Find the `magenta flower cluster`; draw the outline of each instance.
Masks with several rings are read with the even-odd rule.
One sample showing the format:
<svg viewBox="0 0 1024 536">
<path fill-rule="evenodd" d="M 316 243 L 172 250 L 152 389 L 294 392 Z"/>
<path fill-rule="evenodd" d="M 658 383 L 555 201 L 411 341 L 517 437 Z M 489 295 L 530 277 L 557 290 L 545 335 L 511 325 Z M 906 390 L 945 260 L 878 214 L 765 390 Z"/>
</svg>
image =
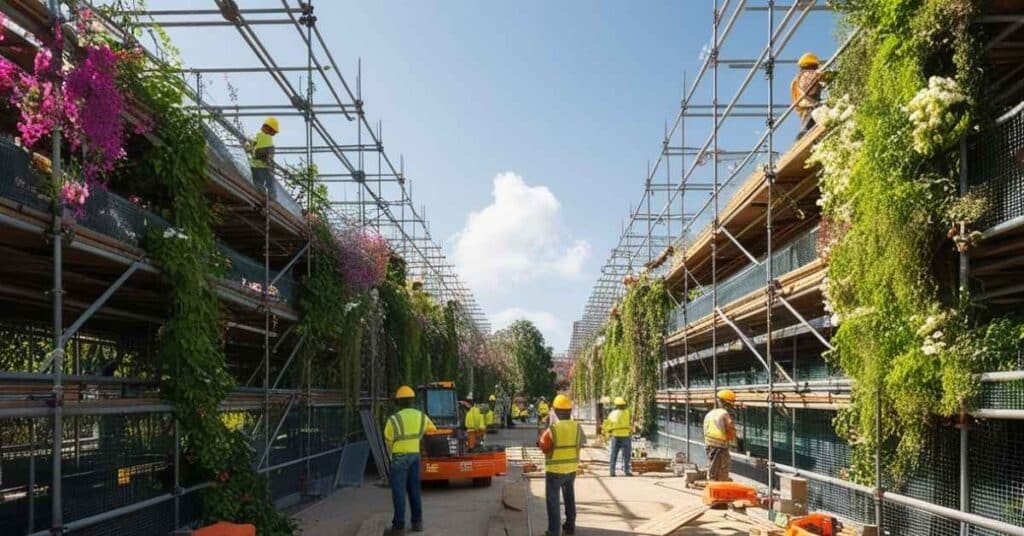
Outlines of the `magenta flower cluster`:
<svg viewBox="0 0 1024 536">
<path fill-rule="evenodd" d="M 32 149 L 50 135 L 56 125 L 61 125 L 72 153 L 83 155 L 82 169 L 85 181 L 90 183 L 103 182 L 103 177 L 112 170 L 125 155 L 125 136 L 122 114 L 125 108 L 124 98 L 116 83 L 119 56 L 105 43 L 90 44 L 83 47 L 84 59 L 73 67 L 65 68 L 60 60 L 62 45 L 61 32 L 55 32 L 55 42 L 49 47 L 41 48 L 36 54 L 33 64 L 33 73 L 27 73 L 8 60 L 0 57 L 0 93 L 6 95 L 10 104 L 20 112 L 17 127 L 23 144 Z M 59 99 L 56 91 L 57 83 L 62 88 L 63 98 Z"/>
<path fill-rule="evenodd" d="M 113 170 L 117 162 L 125 156 L 125 136 L 121 114 L 124 109 L 124 99 L 116 84 L 117 64 L 118 58 L 107 45 L 87 47 L 84 60 L 68 73 L 65 80 L 65 113 L 70 126 L 68 140 L 73 151 L 84 146 L 86 157 L 83 168 L 86 181 L 94 181 Z"/>
<path fill-rule="evenodd" d="M 70 181 L 63 184 L 60 194 L 61 199 L 64 205 L 73 212 L 75 218 L 81 218 L 84 214 L 84 206 L 90 194 L 89 184 L 82 182 Z"/>
<path fill-rule="evenodd" d="M 390 246 L 385 238 L 375 231 L 365 228 L 354 227 L 335 232 L 335 239 L 338 246 L 338 266 L 343 278 L 357 291 L 366 291 L 373 288 L 382 283 L 386 275 L 388 261 L 392 252 Z"/>
</svg>

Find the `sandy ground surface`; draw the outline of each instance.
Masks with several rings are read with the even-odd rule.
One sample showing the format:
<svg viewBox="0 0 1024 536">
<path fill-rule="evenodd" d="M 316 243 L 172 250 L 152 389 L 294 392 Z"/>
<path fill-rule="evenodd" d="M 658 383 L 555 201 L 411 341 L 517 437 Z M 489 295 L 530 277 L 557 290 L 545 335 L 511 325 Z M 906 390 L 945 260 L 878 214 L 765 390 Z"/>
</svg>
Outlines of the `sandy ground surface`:
<svg viewBox="0 0 1024 536">
<path fill-rule="evenodd" d="M 486 488 L 475 488 L 467 481 L 425 486 L 423 492 L 425 535 L 488 535 L 490 529 L 496 530 L 514 522 L 503 518 L 506 513 L 501 500 L 502 489 L 507 484 L 520 481 L 518 470 L 510 470 L 510 474 L 495 478 L 491 486 Z M 308 507 L 294 516 L 305 536 L 354 536 L 363 522 L 370 518 L 391 519 L 392 513 L 390 490 L 367 480 L 361 487 L 343 489 Z M 536 436 L 536 428 L 528 425 L 509 430 L 504 430 L 487 438 L 490 443 L 510 446 L 524 444 L 532 445 Z M 506 534 L 501 530 L 495 534 Z"/>
<path fill-rule="evenodd" d="M 430 486 L 423 490 L 426 535 L 507 536 L 541 536 L 546 528 L 544 478 L 523 478 L 518 469 L 511 469 L 510 474 L 495 478 L 491 488 L 474 488 L 467 482 L 457 482 L 444 486 Z M 577 534 L 581 536 L 614 536 L 635 534 L 635 528 L 677 506 L 701 504 L 699 492 L 684 489 L 681 479 L 665 474 L 610 478 L 607 474 L 607 451 L 602 448 L 587 448 L 581 455 L 588 472 L 576 479 L 577 517 Z M 295 514 L 304 535 L 313 536 L 355 536 L 362 524 L 374 519 L 391 520 L 390 490 L 367 481 L 361 487 L 343 489 Z M 748 535 L 748 527 L 745 516 L 732 511 L 714 510 L 675 532 L 673 536 Z M 536 430 L 531 426 L 521 426 L 489 437 L 492 444 L 514 445 L 534 445 Z M 524 512 L 506 509 L 502 503 L 502 490 L 506 487 L 521 487 L 526 497 Z"/>
</svg>

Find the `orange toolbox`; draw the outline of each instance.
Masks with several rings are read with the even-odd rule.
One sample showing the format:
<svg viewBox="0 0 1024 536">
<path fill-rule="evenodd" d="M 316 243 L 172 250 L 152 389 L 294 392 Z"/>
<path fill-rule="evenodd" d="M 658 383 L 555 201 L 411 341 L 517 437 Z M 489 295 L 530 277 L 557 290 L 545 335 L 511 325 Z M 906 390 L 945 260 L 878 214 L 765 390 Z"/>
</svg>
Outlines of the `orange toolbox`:
<svg viewBox="0 0 1024 536">
<path fill-rule="evenodd" d="M 747 501 L 752 504 L 759 504 L 759 499 L 756 490 L 753 486 L 734 482 L 722 482 L 712 481 L 707 483 L 704 489 L 703 501 L 705 505 L 724 504 L 739 501 Z"/>
</svg>

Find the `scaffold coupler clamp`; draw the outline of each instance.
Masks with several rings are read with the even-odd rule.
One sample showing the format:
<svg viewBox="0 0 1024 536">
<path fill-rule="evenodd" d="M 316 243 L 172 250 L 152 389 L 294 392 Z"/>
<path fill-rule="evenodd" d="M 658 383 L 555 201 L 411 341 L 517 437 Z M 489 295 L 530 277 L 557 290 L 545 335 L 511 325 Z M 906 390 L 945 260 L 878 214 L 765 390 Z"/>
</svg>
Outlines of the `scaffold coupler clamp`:
<svg viewBox="0 0 1024 536">
<path fill-rule="evenodd" d="M 302 14 L 299 19 L 299 21 L 303 26 L 312 27 L 316 23 L 317 17 L 313 14 L 314 8 L 311 2 L 301 2 L 300 0 L 299 4 Z"/>
</svg>

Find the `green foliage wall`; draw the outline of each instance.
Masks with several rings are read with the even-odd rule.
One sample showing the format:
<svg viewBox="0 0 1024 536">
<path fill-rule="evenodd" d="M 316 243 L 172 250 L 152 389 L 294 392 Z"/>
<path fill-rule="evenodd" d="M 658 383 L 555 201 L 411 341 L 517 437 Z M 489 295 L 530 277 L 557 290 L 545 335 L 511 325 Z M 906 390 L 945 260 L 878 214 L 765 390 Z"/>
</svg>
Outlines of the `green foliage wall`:
<svg viewBox="0 0 1024 536">
<path fill-rule="evenodd" d="M 978 47 L 971 24 L 979 6 L 971 0 L 852 0 L 837 3 L 849 23 L 859 28 L 861 33 L 842 57 L 828 97 L 832 115 L 822 115 L 831 131 L 815 150 L 815 159 L 824 166 L 821 180 L 824 218 L 833 240 L 823 250 L 828 261 L 827 304 L 839 322 L 830 359 L 855 380 L 852 407 L 837 418 L 836 426 L 854 445 L 852 477 L 862 482 L 873 481 L 876 400 L 881 400 L 883 457 L 893 482 L 904 482 L 915 466 L 935 416 L 953 416 L 969 409 L 978 384 L 974 373 L 1006 367 L 1020 337 L 1019 324 L 1009 319 L 992 319 L 956 289 L 953 246 L 944 236 L 956 196 L 958 167 L 956 142 L 976 116 L 979 74 Z M 932 107 L 915 116 L 913 109 L 930 101 Z"/>
<path fill-rule="evenodd" d="M 653 279 L 644 275 L 631 285 L 604 327 L 604 343 L 586 349 L 575 365 L 571 386 L 575 397 L 581 400 L 592 400 L 607 396 L 613 398 L 619 396 L 625 397 L 634 412 L 634 417 L 644 433 L 649 435 L 655 431 L 656 421 L 655 395 L 660 383 L 661 373 L 660 369 L 664 351 L 664 328 L 672 303 L 662 279 Z"/>
</svg>

